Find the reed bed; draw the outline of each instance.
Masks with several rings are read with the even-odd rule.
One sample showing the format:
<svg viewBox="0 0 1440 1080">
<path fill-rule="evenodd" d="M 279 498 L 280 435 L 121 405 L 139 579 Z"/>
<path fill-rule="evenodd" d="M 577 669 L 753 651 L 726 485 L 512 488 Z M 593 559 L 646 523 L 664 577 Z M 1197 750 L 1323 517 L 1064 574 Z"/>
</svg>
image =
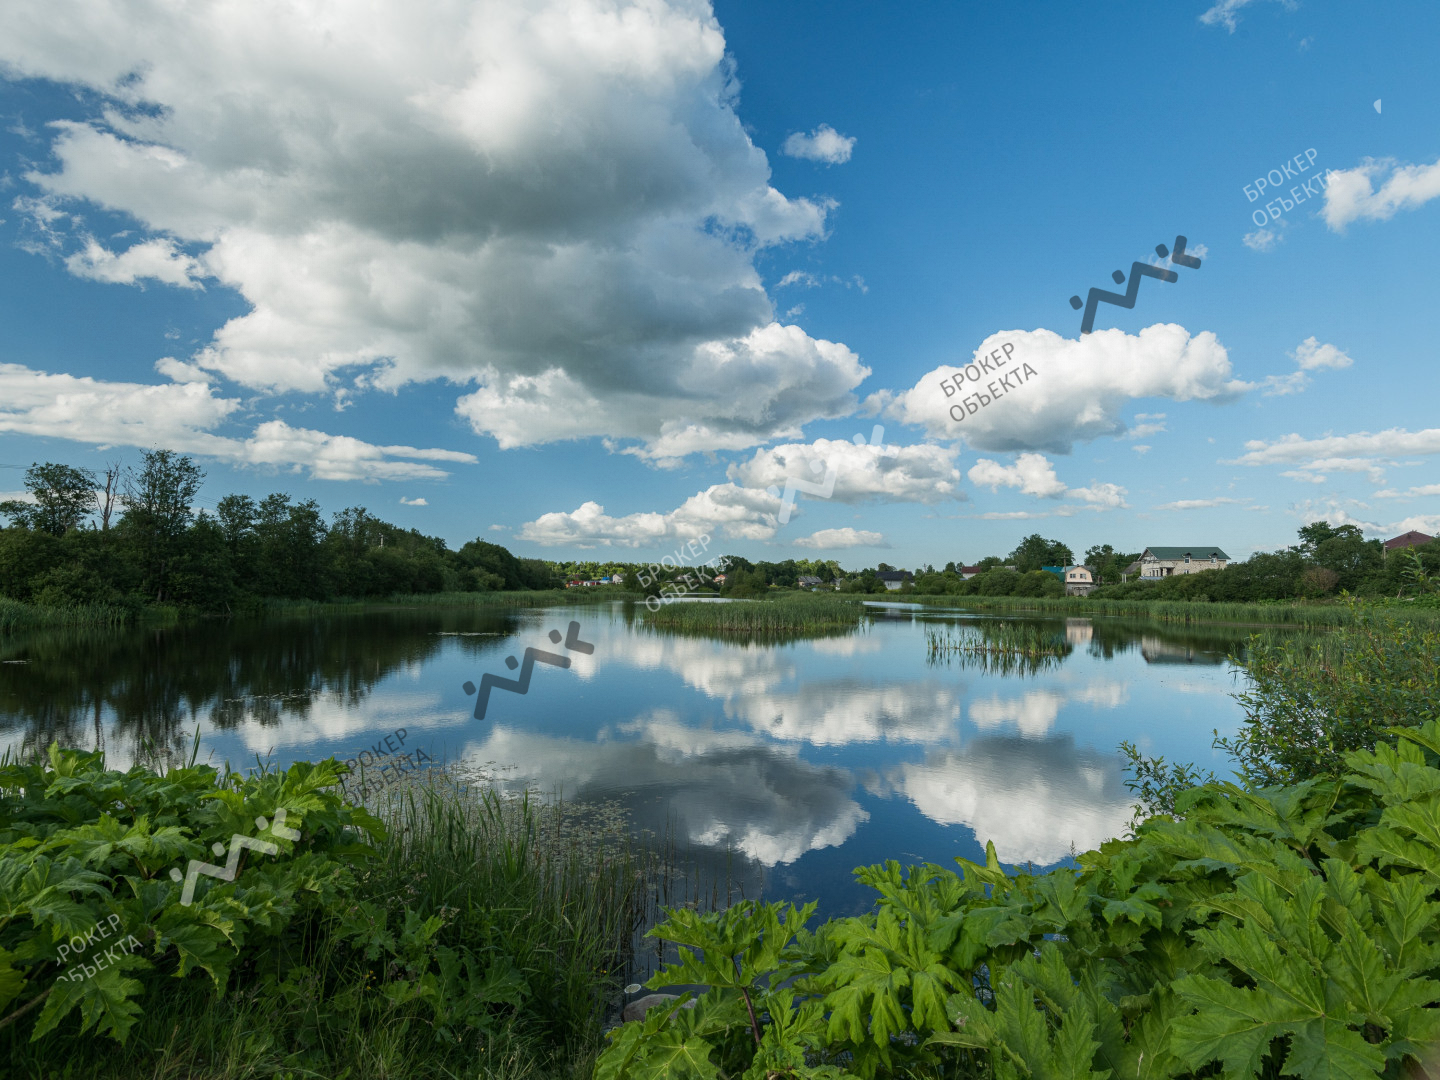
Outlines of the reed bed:
<svg viewBox="0 0 1440 1080">
<path fill-rule="evenodd" d="M 642 619 L 653 629 L 684 633 L 746 637 L 762 637 L 814 633 L 823 634 L 852 631 L 860 625 L 864 610 L 860 603 L 832 596 L 795 593 L 772 599 L 723 603 L 676 602 L 665 603 L 657 610 L 644 609 Z"/>
<path fill-rule="evenodd" d="M 61 606 L 44 606 L 27 604 L 0 596 L 0 634 L 59 627 L 110 628 L 123 626 L 133 621 L 135 614 L 131 609 L 118 605 L 102 604 L 77 604 Z"/>
<path fill-rule="evenodd" d="M 933 656 L 953 653 L 1024 656 L 1032 658 L 1044 656 L 1062 656 L 1068 654 L 1070 648 L 1063 635 L 1052 629 L 1021 623 L 998 622 L 994 624 L 975 628 L 976 632 L 968 634 L 954 634 L 949 630 L 926 629 L 927 653 Z"/>
</svg>

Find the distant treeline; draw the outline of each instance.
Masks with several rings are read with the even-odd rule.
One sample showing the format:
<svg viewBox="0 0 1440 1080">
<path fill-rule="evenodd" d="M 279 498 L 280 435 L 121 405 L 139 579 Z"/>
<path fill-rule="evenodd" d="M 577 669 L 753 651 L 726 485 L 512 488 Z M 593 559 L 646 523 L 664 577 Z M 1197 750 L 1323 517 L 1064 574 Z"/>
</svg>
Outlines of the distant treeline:
<svg viewBox="0 0 1440 1080">
<path fill-rule="evenodd" d="M 87 470 L 54 464 L 34 465 L 26 472 L 26 487 L 35 501 L 0 503 L 11 527 L 0 529 L 0 596 L 42 606 L 81 604 L 167 604 L 210 612 L 241 611 L 259 598 L 327 599 L 380 597 L 401 593 L 546 589 L 564 585 L 565 575 L 554 563 L 517 557 L 503 547 L 477 538 L 453 552 L 442 539 L 392 525 L 355 506 L 334 514 L 328 525 L 316 501 L 293 502 L 287 494 L 274 494 L 258 501 L 244 495 L 225 495 L 212 512 L 191 509 L 205 475 L 190 458 L 165 450 L 146 452 L 138 469 L 108 469 L 103 481 Z"/>
<path fill-rule="evenodd" d="M 205 473 L 188 457 L 164 449 L 145 452 L 138 467 L 111 466 L 101 478 L 86 469 L 51 463 L 32 465 L 24 482 L 33 501 L 0 503 L 10 527 L 0 528 L 0 598 L 45 607 L 85 604 L 129 608 L 158 603 L 207 612 L 238 612 L 269 598 L 308 600 L 362 599 L 407 594 L 554 589 L 574 580 L 599 580 L 622 574 L 626 589 L 637 589 L 642 562 L 559 562 L 517 557 L 502 546 L 477 538 L 452 552 L 444 540 L 384 522 L 358 506 L 339 511 L 327 523 L 314 499 L 294 503 L 287 494 L 222 496 L 212 511 L 193 509 Z M 1432 593 L 1440 576 L 1440 542 L 1385 557 L 1380 541 L 1366 540 L 1356 527 L 1318 522 L 1299 529 L 1299 545 L 1210 571 L 1149 582 L 1120 583 L 1121 572 L 1141 555 L 1096 544 L 1083 557 L 1101 584 L 1094 597 L 1243 602 L 1323 597 L 1344 590 L 1366 597 Z M 1040 567 L 1073 565 L 1076 557 L 1065 543 L 1031 534 L 1007 555 L 978 559 L 979 574 L 965 579 L 960 562 L 918 568 L 904 590 L 928 595 L 1049 597 L 1064 595 L 1062 580 Z M 888 564 L 848 572 L 833 560 L 754 561 L 731 555 L 721 591 L 728 596 L 753 596 L 799 585 L 803 577 L 852 593 L 886 593 L 877 573 L 898 569 Z M 692 568 L 682 565 L 650 577 L 651 592 Z"/>
</svg>

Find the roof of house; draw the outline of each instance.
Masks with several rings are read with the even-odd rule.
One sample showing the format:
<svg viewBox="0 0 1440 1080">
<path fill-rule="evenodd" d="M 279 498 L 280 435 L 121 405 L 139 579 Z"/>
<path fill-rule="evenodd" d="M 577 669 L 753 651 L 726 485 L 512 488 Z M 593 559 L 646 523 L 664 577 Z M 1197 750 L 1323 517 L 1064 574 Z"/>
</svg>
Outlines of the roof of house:
<svg viewBox="0 0 1440 1080">
<path fill-rule="evenodd" d="M 1192 547 L 1174 546 L 1164 547 L 1147 547 L 1142 555 L 1147 553 L 1162 561 L 1183 560 L 1187 555 L 1194 559 L 1205 559 L 1214 558 L 1230 562 L 1230 557 L 1219 548 L 1212 546 L 1196 546 Z"/>
<path fill-rule="evenodd" d="M 1431 542 L 1435 538 L 1417 531 L 1412 530 L 1384 542 L 1384 550 L 1390 550 L 1418 546 Z"/>
<path fill-rule="evenodd" d="M 961 573 L 968 573 L 977 574 L 983 571 L 979 565 L 975 565 L 973 566 L 961 566 L 959 569 Z"/>
<path fill-rule="evenodd" d="M 1066 568 L 1059 566 L 1042 566 L 1041 570 L 1063 577 Z"/>
<path fill-rule="evenodd" d="M 798 583 L 803 585 L 806 584 L 820 584 L 822 579 L 816 576 L 802 575 L 797 578 Z"/>
<path fill-rule="evenodd" d="M 913 578 L 912 572 L 906 571 L 882 571 L 876 573 L 876 578 L 881 581 L 905 581 Z"/>
</svg>

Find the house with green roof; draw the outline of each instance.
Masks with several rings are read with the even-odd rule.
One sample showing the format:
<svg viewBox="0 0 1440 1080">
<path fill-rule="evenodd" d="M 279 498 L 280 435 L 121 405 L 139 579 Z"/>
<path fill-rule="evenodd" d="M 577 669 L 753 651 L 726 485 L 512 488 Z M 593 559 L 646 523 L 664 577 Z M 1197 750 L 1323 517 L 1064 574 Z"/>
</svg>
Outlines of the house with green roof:
<svg viewBox="0 0 1440 1080">
<path fill-rule="evenodd" d="M 1156 580 L 1171 576 L 1195 573 L 1207 570 L 1224 569 L 1231 559 L 1221 548 L 1198 546 L 1165 546 L 1161 547 L 1146 547 L 1139 561 L 1140 580 Z"/>
</svg>

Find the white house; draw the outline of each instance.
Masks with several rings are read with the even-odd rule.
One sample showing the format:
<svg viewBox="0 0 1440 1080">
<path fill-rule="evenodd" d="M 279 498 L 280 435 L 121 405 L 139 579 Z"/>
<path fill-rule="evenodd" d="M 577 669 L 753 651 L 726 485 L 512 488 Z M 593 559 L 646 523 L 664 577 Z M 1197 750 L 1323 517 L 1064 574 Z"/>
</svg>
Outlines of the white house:
<svg viewBox="0 0 1440 1080">
<path fill-rule="evenodd" d="M 1093 575 L 1088 567 L 1081 565 L 1072 565 L 1062 568 L 1062 578 L 1065 584 L 1066 595 L 1087 596 L 1095 587 Z"/>
<path fill-rule="evenodd" d="M 1167 577 L 1225 568 L 1230 560 L 1229 556 L 1217 547 L 1192 547 L 1170 546 L 1166 547 L 1147 547 L 1139 559 L 1141 580 L 1157 580 Z"/>
<path fill-rule="evenodd" d="M 883 582 L 888 591 L 900 590 L 904 584 L 912 580 L 913 576 L 910 571 L 881 571 L 876 573 L 876 578 Z"/>
</svg>

